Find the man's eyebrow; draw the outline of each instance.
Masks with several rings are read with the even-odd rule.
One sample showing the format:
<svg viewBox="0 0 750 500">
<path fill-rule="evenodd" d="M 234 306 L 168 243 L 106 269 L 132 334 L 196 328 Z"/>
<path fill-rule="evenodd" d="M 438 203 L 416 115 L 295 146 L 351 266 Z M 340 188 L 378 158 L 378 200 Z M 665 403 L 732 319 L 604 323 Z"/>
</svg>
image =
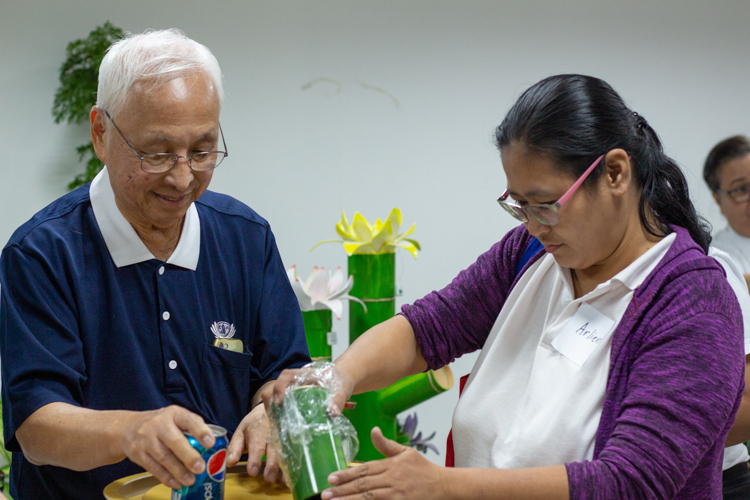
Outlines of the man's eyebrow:
<svg viewBox="0 0 750 500">
<path fill-rule="evenodd" d="M 144 137 L 141 142 L 145 144 L 162 143 L 175 143 L 180 142 L 173 137 L 162 135 L 156 133 L 149 136 L 149 133 Z M 214 140 L 218 138 L 218 130 L 216 131 L 210 131 L 205 133 L 199 137 L 192 142 L 198 142 L 206 140 Z"/>
</svg>

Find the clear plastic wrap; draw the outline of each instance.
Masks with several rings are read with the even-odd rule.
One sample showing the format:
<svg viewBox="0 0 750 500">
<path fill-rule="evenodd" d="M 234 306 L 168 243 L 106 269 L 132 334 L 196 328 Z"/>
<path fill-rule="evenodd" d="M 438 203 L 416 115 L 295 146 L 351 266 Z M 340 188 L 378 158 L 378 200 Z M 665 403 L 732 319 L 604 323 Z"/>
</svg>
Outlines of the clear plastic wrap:
<svg viewBox="0 0 750 500">
<path fill-rule="evenodd" d="M 306 500 L 315 496 L 331 485 L 326 480 L 330 473 L 346 468 L 348 463 L 356 456 L 359 446 L 359 442 L 356 431 L 350 421 L 343 415 L 333 418 L 328 413 L 332 397 L 342 388 L 342 377 L 332 362 L 316 361 L 305 366 L 297 373 L 292 384 L 287 388 L 281 405 L 272 404 L 268 413 L 272 424 L 269 441 L 280 458 L 280 465 L 296 500 Z"/>
</svg>

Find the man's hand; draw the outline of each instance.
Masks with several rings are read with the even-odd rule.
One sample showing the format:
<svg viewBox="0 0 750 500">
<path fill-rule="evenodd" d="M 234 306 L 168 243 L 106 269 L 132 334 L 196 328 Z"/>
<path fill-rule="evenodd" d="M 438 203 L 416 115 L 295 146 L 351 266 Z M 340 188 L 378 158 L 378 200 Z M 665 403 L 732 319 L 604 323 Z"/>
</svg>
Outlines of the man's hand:
<svg viewBox="0 0 750 500">
<path fill-rule="evenodd" d="M 214 445 L 215 441 L 213 433 L 200 416 L 178 406 L 170 406 L 158 410 L 143 412 L 131 412 L 122 433 L 122 448 L 129 459 L 151 473 L 164 484 L 174 489 L 178 489 L 183 485 L 192 485 L 195 480 L 194 474 L 201 474 L 205 468 L 205 462 L 199 453 L 191 446 L 183 432 L 187 431 L 198 440 L 203 446 L 208 448 Z"/>
<path fill-rule="evenodd" d="M 243 453 L 248 453 L 247 471 L 250 476 L 257 477 L 262 467 L 262 458 L 265 452 L 266 458 L 266 463 L 264 471 L 264 478 L 271 483 L 275 482 L 279 476 L 279 466 L 276 453 L 272 447 L 267 445 L 267 440 L 270 433 L 270 422 L 266 415 L 263 404 L 256 406 L 241 422 L 236 430 L 228 447 L 227 467 L 231 467 L 237 463 Z"/>
</svg>

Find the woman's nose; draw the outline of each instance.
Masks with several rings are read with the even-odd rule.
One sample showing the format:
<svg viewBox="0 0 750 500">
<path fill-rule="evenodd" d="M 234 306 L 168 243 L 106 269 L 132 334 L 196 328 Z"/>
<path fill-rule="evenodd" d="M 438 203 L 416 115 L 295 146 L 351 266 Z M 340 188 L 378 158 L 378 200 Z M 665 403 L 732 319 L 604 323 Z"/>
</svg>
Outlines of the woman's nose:
<svg viewBox="0 0 750 500">
<path fill-rule="evenodd" d="M 539 235 L 547 233 L 550 229 L 551 226 L 545 225 L 538 221 L 535 217 L 531 216 L 527 216 L 528 220 L 525 224 L 527 229 L 531 235 L 538 238 Z"/>
</svg>

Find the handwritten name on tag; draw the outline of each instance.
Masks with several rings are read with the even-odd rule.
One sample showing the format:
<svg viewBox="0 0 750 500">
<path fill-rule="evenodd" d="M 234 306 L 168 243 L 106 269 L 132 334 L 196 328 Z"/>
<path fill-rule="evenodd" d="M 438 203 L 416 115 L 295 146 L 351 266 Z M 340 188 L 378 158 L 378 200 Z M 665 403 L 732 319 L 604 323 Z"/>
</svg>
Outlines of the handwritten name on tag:
<svg viewBox="0 0 750 500">
<path fill-rule="evenodd" d="M 607 340 L 611 334 L 615 322 L 600 313 L 588 304 L 582 303 L 576 313 L 563 328 L 561 332 L 552 340 L 551 345 L 560 353 L 578 366 L 582 366 L 598 346 Z"/>
</svg>

